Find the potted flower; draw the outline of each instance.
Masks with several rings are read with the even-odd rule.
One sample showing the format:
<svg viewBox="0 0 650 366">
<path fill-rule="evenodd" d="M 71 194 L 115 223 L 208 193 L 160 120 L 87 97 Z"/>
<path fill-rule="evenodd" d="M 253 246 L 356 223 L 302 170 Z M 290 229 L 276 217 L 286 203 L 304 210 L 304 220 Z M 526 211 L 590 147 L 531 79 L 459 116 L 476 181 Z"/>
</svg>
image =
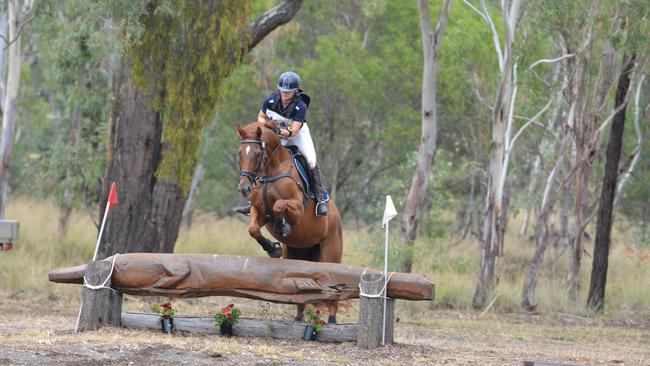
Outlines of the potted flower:
<svg viewBox="0 0 650 366">
<path fill-rule="evenodd" d="M 321 331 L 321 326 L 326 323 L 321 319 L 321 311 L 318 309 L 314 310 L 313 308 L 309 308 L 304 311 L 304 313 L 307 317 L 308 324 L 305 330 L 304 336 L 304 340 L 308 340 L 312 341 L 315 340 L 317 333 Z"/>
<path fill-rule="evenodd" d="M 151 309 L 154 312 L 160 314 L 160 319 L 162 332 L 167 333 L 171 333 L 174 328 L 173 320 L 174 310 L 171 303 L 167 302 L 159 305 L 157 304 L 152 306 Z"/>
<path fill-rule="evenodd" d="M 233 336 L 233 325 L 237 323 L 241 314 L 240 310 L 236 308 L 234 304 L 229 304 L 218 311 L 215 315 L 215 326 L 218 326 L 220 330 L 220 335 L 228 337 Z"/>
</svg>

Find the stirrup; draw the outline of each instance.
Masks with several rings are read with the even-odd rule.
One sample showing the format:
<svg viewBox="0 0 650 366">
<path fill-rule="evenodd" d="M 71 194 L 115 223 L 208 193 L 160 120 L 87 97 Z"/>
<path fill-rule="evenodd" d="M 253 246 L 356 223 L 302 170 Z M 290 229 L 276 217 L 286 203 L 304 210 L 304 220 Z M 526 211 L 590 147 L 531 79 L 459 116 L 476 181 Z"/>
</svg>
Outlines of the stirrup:
<svg viewBox="0 0 650 366">
<path fill-rule="evenodd" d="M 244 215 L 249 216 L 250 214 L 251 206 L 250 202 L 248 205 L 236 208 L 235 207 L 235 211 Z"/>
<path fill-rule="evenodd" d="M 328 207 L 326 202 L 317 202 L 316 207 L 316 216 L 327 216 L 329 213 Z"/>
</svg>

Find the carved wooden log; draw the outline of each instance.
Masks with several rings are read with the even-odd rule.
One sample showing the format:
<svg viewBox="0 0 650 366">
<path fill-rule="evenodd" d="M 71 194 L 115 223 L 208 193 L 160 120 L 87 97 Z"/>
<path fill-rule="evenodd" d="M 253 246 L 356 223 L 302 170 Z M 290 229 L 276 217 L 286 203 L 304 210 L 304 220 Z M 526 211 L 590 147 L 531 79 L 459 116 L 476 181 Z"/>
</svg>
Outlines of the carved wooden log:
<svg viewBox="0 0 650 366">
<path fill-rule="evenodd" d="M 248 337 L 268 337 L 284 339 L 302 339 L 307 322 L 300 322 L 241 318 L 239 322 L 233 326 L 233 332 L 235 336 Z M 317 335 L 316 340 L 326 342 L 354 342 L 357 338 L 358 324 L 325 324 Z M 201 334 L 218 334 L 219 330 L 214 327 L 214 318 L 210 317 L 184 316 L 174 316 L 174 329 L 178 331 L 184 331 Z M 127 328 L 140 329 L 151 329 L 160 331 L 160 324 L 159 315 L 153 314 L 124 312 L 122 316 L 122 326 Z"/>
<path fill-rule="evenodd" d="M 199 254 L 130 253 L 118 256 L 115 261 L 115 267 L 112 278 L 112 286 L 115 290 L 131 295 L 177 297 L 230 296 L 249 298 L 281 303 L 301 304 L 329 300 L 342 300 L 359 297 L 359 279 L 365 269 L 341 264 L 255 257 Z M 404 273 L 394 273 L 391 278 L 388 287 L 388 297 L 411 300 L 434 300 L 434 284 L 423 275 Z M 66 283 L 82 283 L 85 266 L 78 266 L 50 272 L 49 280 L 53 282 Z M 367 273 L 380 273 L 377 271 L 368 269 Z"/>
</svg>

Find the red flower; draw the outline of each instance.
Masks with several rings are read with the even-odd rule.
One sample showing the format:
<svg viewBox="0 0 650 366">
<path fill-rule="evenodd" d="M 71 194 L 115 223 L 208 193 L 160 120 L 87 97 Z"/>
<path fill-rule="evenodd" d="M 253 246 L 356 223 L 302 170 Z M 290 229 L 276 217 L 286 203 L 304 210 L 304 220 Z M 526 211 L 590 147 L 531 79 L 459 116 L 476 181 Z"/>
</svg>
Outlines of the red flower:
<svg viewBox="0 0 650 366">
<path fill-rule="evenodd" d="M 321 311 L 320 313 L 320 309 L 316 309 L 316 312 L 314 312 L 318 315 L 320 315 Z"/>
<path fill-rule="evenodd" d="M 230 313 L 229 313 L 225 316 L 229 319 L 233 318 L 232 317 L 232 314 Z"/>
<path fill-rule="evenodd" d="M 230 304 L 227 306 L 231 308 L 231 309 L 234 308 L 234 304 Z"/>
</svg>

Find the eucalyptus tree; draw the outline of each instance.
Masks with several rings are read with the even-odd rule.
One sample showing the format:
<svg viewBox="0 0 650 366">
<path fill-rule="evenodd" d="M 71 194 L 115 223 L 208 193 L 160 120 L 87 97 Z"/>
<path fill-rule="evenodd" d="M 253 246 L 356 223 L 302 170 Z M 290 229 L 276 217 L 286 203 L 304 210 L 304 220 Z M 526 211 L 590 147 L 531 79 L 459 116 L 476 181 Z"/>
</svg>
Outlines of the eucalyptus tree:
<svg viewBox="0 0 650 366">
<path fill-rule="evenodd" d="M 637 137 L 637 146 L 632 153 L 632 161 L 628 170 L 626 170 L 623 179 L 633 170 L 639 155 L 643 142 L 638 124 L 639 96 L 641 87 L 645 78 L 643 67 L 647 60 L 638 61 L 638 54 L 647 59 L 648 31 L 647 19 L 650 14 L 650 7 L 647 2 L 633 1 L 620 4 L 617 13 L 622 13 L 626 17 L 625 22 L 619 22 L 618 26 L 621 31 L 622 65 L 615 91 L 614 106 L 614 111 L 607 150 L 599 203 L 597 214 L 596 233 L 590 285 L 587 302 L 587 307 L 597 312 L 603 313 L 611 239 L 611 232 L 614 219 L 614 210 L 616 203 L 616 197 L 624 190 L 624 180 L 619 181 L 619 176 L 624 169 L 620 165 L 620 161 L 623 145 L 628 96 L 632 94 L 631 82 L 632 74 L 635 70 L 639 77 L 635 103 L 637 113 L 634 120 Z"/>
<path fill-rule="evenodd" d="M 24 25 L 29 19 L 33 6 L 32 0 L 25 2 L 22 0 L 8 0 L 7 14 L 8 32 L 8 37 L 3 40 L 8 49 L 7 66 L 8 66 L 5 98 L 2 102 L 2 131 L 0 137 L 0 218 L 4 218 L 5 211 L 9 190 L 9 177 L 16 121 L 21 69 L 21 35 Z"/>
<path fill-rule="evenodd" d="M 109 141 L 109 155 L 105 177 L 104 199 L 108 194 L 108 188 L 114 180 L 117 184 L 120 203 L 114 210 L 99 248 L 102 255 L 133 251 L 172 252 L 178 233 L 183 209 L 194 171 L 202 129 L 211 118 L 225 78 L 233 71 L 243 56 L 275 28 L 291 20 L 301 5 L 301 0 L 286 0 L 263 14 L 249 25 L 250 4 L 246 2 L 198 1 L 186 2 L 156 1 L 147 3 L 138 16 L 139 30 L 130 35 L 115 90 L 116 103 L 111 122 Z"/>
<path fill-rule="evenodd" d="M 448 22 L 452 0 L 445 0 L 440 10 L 435 30 L 432 25 L 429 6 L 429 0 L 420 0 L 419 5 L 420 21 L 422 37 L 423 68 L 422 79 L 421 139 L 419 144 L 417 162 L 405 204 L 402 219 L 402 230 L 403 240 L 406 246 L 411 247 L 416 237 L 418 223 L 422 214 L 422 199 L 426 192 L 429 177 L 431 173 L 437 146 L 438 103 L 437 98 L 437 81 L 439 54 L 442 42 Z M 410 273 L 412 265 L 412 251 L 410 247 L 407 251 L 407 257 L 402 259 L 402 271 Z"/>
<path fill-rule="evenodd" d="M 609 125 L 626 104 L 622 103 L 611 106 L 615 94 L 615 77 L 611 70 L 621 67 L 623 60 L 621 53 L 625 33 L 620 26 L 627 23 L 625 9 L 620 4 L 604 3 L 597 0 L 571 2 L 547 1 L 538 3 L 540 25 L 556 43 L 555 57 L 548 59 L 546 63 L 560 63 L 562 72 L 562 120 L 555 130 L 556 146 L 553 152 L 547 156 L 547 161 L 552 162 L 546 182 L 537 220 L 535 251 L 524 287 L 522 305 L 525 309 L 533 309 L 537 306 L 534 293 L 549 235 L 549 217 L 557 200 L 569 190 L 574 201 L 573 210 L 573 227 L 569 236 L 571 260 L 567 278 L 567 295 L 570 301 L 575 302 L 580 292 L 581 267 L 586 227 L 594 218 L 598 202 L 589 194 L 594 167 L 599 167 L 602 137 Z M 569 207 L 563 205 L 563 210 Z"/>
<path fill-rule="evenodd" d="M 480 0 L 482 11 L 473 6 L 468 0 L 464 2 L 473 9 L 486 21 L 492 32 L 499 67 L 500 79 L 497 85 L 492 111 L 492 139 L 488 186 L 485 201 L 485 210 L 482 228 L 482 241 L 480 273 L 472 303 L 475 308 L 482 307 L 491 293 L 496 281 L 497 267 L 506 227 L 507 209 L 504 205 L 504 192 L 509 160 L 509 151 L 514 141 L 511 138 L 516 92 L 516 70 L 517 66 L 513 52 L 513 46 L 519 18 L 521 4 L 519 0 L 501 1 L 501 8 L 505 39 L 502 45 L 496 28 L 484 0 Z"/>
</svg>

